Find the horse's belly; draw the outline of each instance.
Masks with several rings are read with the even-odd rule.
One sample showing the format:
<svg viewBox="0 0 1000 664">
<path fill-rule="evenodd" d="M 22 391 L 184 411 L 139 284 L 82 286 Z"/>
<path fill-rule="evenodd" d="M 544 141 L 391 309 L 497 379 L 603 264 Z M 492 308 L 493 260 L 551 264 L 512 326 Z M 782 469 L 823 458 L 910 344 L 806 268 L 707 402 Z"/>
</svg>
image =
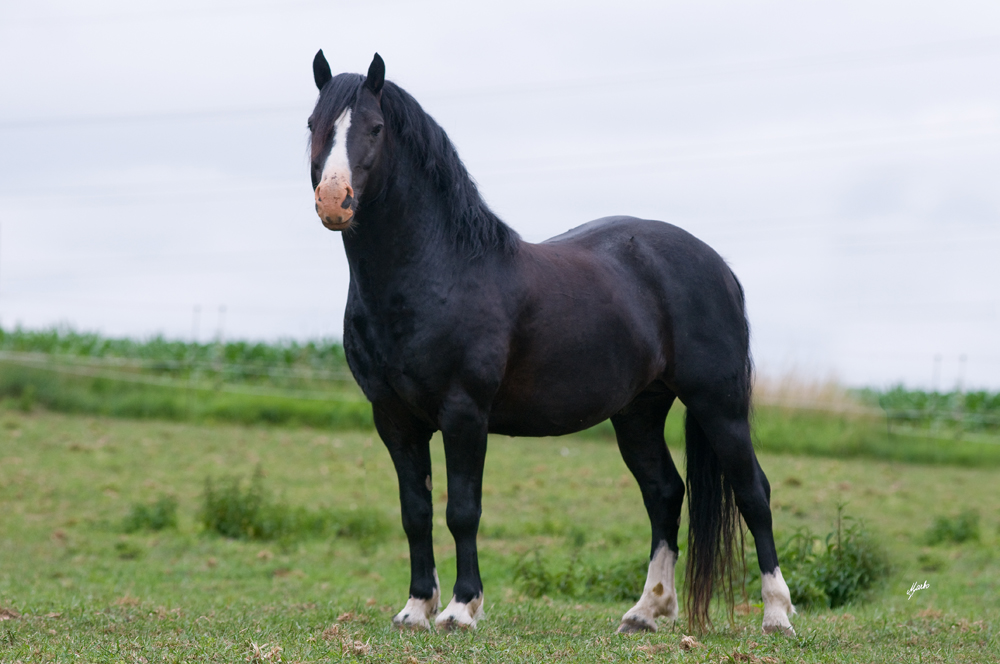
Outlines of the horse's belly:
<svg viewBox="0 0 1000 664">
<path fill-rule="evenodd" d="M 559 412 L 547 411 L 539 408 L 535 404 L 503 405 L 491 411 L 489 422 L 489 432 L 511 436 L 537 437 L 566 435 L 589 428 L 608 418 L 621 408 L 608 409 L 608 408 L 581 410 L 564 409 Z"/>
<path fill-rule="evenodd" d="M 576 432 L 593 426 L 615 414 L 628 404 L 642 388 L 638 383 L 643 381 L 591 380 L 578 376 L 560 380 L 548 375 L 545 380 L 523 381 L 506 380 L 494 401 L 489 420 L 490 432 L 516 436 L 554 436 Z"/>
</svg>

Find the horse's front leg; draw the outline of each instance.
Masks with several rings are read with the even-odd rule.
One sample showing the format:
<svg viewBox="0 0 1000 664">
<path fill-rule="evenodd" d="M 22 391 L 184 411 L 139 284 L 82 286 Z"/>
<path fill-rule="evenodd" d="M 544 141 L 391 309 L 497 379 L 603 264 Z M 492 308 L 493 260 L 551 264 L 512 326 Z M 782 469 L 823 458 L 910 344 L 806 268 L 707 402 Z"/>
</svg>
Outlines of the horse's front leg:
<svg viewBox="0 0 1000 664">
<path fill-rule="evenodd" d="M 431 464 L 429 442 L 432 432 L 404 409 L 381 405 L 373 405 L 374 421 L 378 432 L 389 452 L 397 473 L 403 526 L 409 542 L 411 573 L 409 598 L 405 606 L 393 619 L 393 624 L 417 628 L 430 629 L 430 620 L 440 608 L 440 588 L 434 560 L 432 534 Z"/>
<path fill-rule="evenodd" d="M 464 394 L 449 400 L 442 413 L 441 424 L 447 468 L 448 485 L 447 524 L 455 540 L 457 573 L 452 600 L 436 619 L 438 629 L 474 628 L 483 614 L 483 587 L 479 571 L 476 540 L 481 513 L 482 481 L 487 443 L 488 414 L 477 406 Z"/>
</svg>

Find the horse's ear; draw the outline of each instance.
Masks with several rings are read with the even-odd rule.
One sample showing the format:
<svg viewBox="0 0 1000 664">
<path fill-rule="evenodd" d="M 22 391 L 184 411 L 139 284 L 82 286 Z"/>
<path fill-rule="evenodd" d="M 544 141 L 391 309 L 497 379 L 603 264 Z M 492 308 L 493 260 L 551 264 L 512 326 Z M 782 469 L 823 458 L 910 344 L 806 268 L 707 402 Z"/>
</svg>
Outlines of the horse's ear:
<svg viewBox="0 0 1000 664">
<path fill-rule="evenodd" d="M 380 93 L 385 81 L 385 67 L 384 62 L 378 53 L 375 53 L 374 57 L 368 71 L 367 77 L 364 85 L 376 95 Z"/>
<path fill-rule="evenodd" d="M 314 79 L 318 89 L 322 90 L 326 83 L 332 79 L 332 73 L 329 65 L 321 48 L 317 53 L 313 61 L 313 67 Z"/>
</svg>

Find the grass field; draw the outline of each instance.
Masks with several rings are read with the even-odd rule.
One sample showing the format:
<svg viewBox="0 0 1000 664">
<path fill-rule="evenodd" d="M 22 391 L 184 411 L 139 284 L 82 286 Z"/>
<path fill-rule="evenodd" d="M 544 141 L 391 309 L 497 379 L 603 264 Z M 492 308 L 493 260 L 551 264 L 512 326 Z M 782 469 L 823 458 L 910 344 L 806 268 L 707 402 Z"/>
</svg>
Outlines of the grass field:
<svg viewBox="0 0 1000 664">
<path fill-rule="evenodd" d="M 621 637 L 613 632 L 629 601 L 605 601 L 579 594 L 528 599 L 514 576 L 520 562 L 535 555 L 554 570 L 574 559 L 591 569 L 634 565 L 648 553 L 648 526 L 638 490 L 612 444 L 599 438 L 491 439 L 484 489 L 484 514 L 480 542 L 487 615 L 476 632 L 451 634 L 400 632 L 390 626 L 390 616 L 405 603 L 409 572 L 393 473 L 382 444 L 370 432 L 125 420 L 7 409 L 0 411 L 0 608 L 13 618 L 0 621 L 0 661 L 174 662 L 179 661 L 463 661 L 683 661 L 687 662 L 1000 661 L 1000 469 L 935 466 L 866 459 L 832 459 L 761 452 L 761 461 L 772 482 L 775 526 L 780 541 L 805 526 L 822 535 L 830 531 L 840 503 L 847 514 L 864 519 L 889 556 L 894 572 L 866 603 L 804 612 L 793 618 L 797 639 L 761 636 L 758 595 L 730 621 L 721 613 L 693 651 L 681 650 L 684 622 L 651 635 Z M 392 526 L 362 540 L 349 534 L 265 542 L 227 539 L 203 532 L 197 520 L 207 477 L 248 476 L 261 467 L 266 485 L 288 505 L 381 515 Z M 155 532 L 123 533 L 123 523 L 135 503 L 149 504 L 166 494 L 177 498 L 178 526 Z M 454 581 L 453 546 L 443 520 L 446 495 L 440 440 L 435 441 L 436 552 L 444 589 Z M 980 539 L 961 543 L 927 544 L 935 519 L 978 510 Z M 906 597 L 912 584 L 926 581 L 930 587 Z M 809 441 L 809 428 L 800 421 L 796 437 Z M 667 426 L 673 443 L 681 431 L 676 420 Z"/>
</svg>

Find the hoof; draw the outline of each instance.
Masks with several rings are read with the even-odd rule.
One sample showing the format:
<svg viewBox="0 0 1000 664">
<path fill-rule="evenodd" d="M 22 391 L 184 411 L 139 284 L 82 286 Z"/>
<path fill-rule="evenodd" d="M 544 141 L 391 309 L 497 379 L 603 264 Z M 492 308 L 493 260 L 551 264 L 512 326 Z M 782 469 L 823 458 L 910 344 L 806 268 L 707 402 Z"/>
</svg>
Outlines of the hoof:
<svg viewBox="0 0 1000 664">
<path fill-rule="evenodd" d="M 392 622 L 394 626 L 401 628 L 409 628 L 413 630 L 430 630 L 431 626 L 428 618 L 415 614 L 401 612 L 392 618 Z"/>
<path fill-rule="evenodd" d="M 620 634 L 629 634 L 647 632 L 657 632 L 657 627 L 656 622 L 647 620 L 637 616 L 625 616 L 616 632 Z"/>
<path fill-rule="evenodd" d="M 777 634 L 790 637 L 795 637 L 796 635 L 794 628 L 788 623 L 786 618 L 786 624 L 775 623 L 773 624 L 763 624 L 762 629 L 763 633 L 768 634 Z"/>
<path fill-rule="evenodd" d="M 437 593 L 432 598 L 427 600 L 411 597 L 401 611 L 393 617 L 392 621 L 395 626 L 402 628 L 410 628 L 416 630 L 430 630 L 431 626 L 429 618 L 436 614 L 438 607 Z"/>
<path fill-rule="evenodd" d="M 476 621 L 469 623 L 464 623 L 453 617 L 450 617 L 444 620 L 436 620 L 436 626 L 439 631 L 448 633 L 465 630 L 474 630 L 476 627 Z"/>
<path fill-rule="evenodd" d="M 483 595 L 473 598 L 468 604 L 457 601 L 454 597 L 446 608 L 437 618 L 435 622 L 438 631 L 451 632 L 461 629 L 475 629 L 479 619 L 483 618 Z"/>
</svg>

